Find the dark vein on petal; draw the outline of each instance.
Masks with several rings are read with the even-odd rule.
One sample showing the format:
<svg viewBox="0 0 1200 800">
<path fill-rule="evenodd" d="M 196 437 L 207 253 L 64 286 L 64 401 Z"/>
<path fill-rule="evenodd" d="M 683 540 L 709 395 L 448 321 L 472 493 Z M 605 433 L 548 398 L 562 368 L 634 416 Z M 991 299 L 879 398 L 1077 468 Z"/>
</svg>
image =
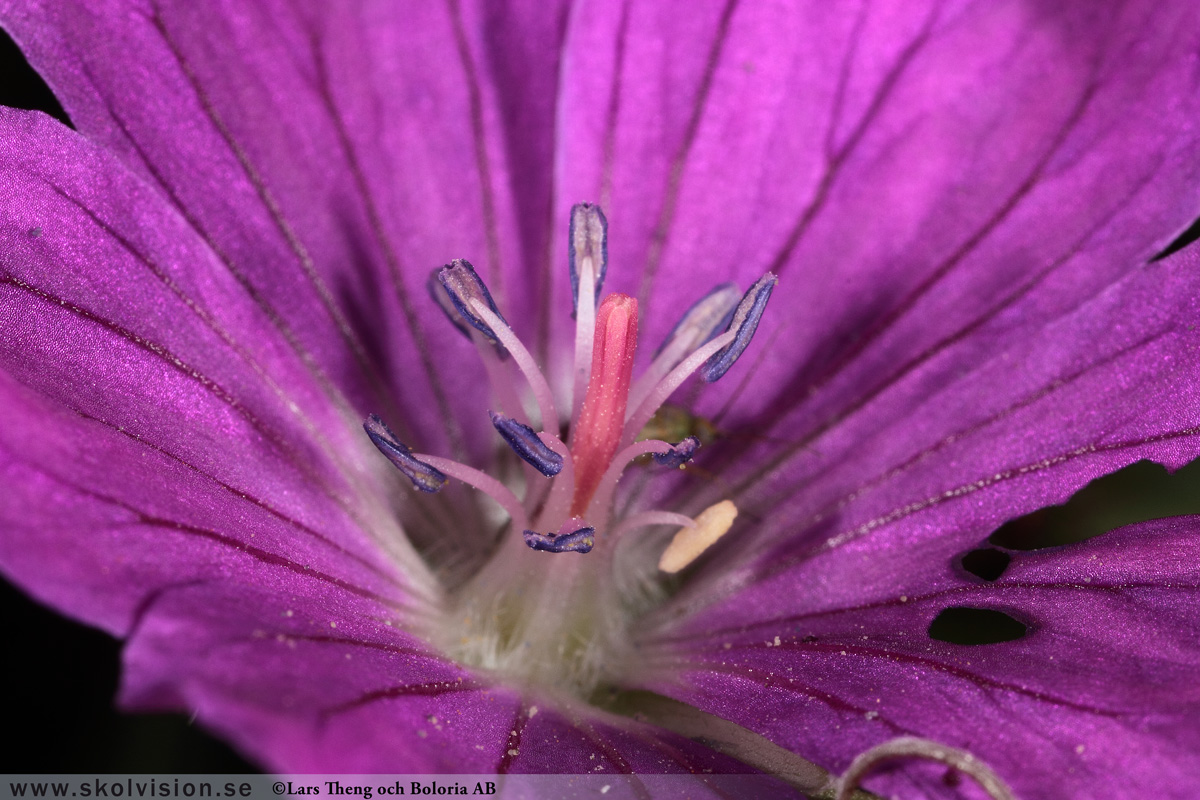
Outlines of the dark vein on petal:
<svg viewBox="0 0 1200 800">
<path fill-rule="evenodd" d="M 481 690 L 488 687 L 474 680 L 466 680 L 460 677 L 452 681 L 439 681 L 416 684 L 405 684 L 367 692 L 353 700 L 327 708 L 322 711 L 322 716 L 327 718 L 336 714 L 344 713 L 375 702 L 383 700 L 420 696 L 435 697 L 458 692 Z"/>
<path fill-rule="evenodd" d="M 690 774 L 700 776 L 706 788 L 721 798 L 733 798 L 718 784 L 711 783 L 706 776 L 708 769 L 688 753 L 656 735 L 645 730 L 643 726 L 639 725 L 626 730 L 627 734 L 662 754 Z M 665 728 L 661 728 L 692 743 L 704 747 L 714 754 L 730 756 L 715 749 L 702 739 L 693 739 Z M 739 759 L 739 763 L 745 763 Z"/>
<path fill-rule="evenodd" d="M 868 107 L 841 149 L 830 158 L 813 198 L 804 210 L 780 250 L 772 261 L 769 270 L 779 274 L 790 264 L 793 251 L 818 214 L 824 209 L 833 186 L 841 174 L 842 167 L 848 162 L 877 116 L 887 104 L 900 80 L 918 54 L 928 42 L 937 16 L 936 11 L 930 14 L 921 30 L 901 52 L 874 94 Z M 831 121 L 830 138 L 832 138 L 835 125 Z"/>
<path fill-rule="evenodd" d="M 138 154 L 144 166 L 175 209 L 223 265 L 252 302 L 264 315 L 304 366 L 314 380 L 339 411 L 351 418 L 357 417 L 344 394 L 327 376 L 313 355 L 300 341 L 287 322 L 279 312 L 238 267 L 212 234 L 188 208 L 129 127 L 123 117 L 113 107 L 109 112 L 126 139 Z M 89 70 L 84 66 L 84 73 L 88 80 L 100 91 Z M 396 420 L 392 426 L 401 427 L 404 421 Z"/>
<path fill-rule="evenodd" d="M 145 338 L 111 321 L 58 296 L 9 274 L 0 276 L 0 285 L 8 285 L 65 309 L 72 314 L 105 329 L 164 362 L 173 369 L 198 384 L 208 392 L 242 416 L 265 438 L 275 441 L 270 430 L 222 386 L 185 362 L 161 344 Z"/>
<path fill-rule="evenodd" d="M 233 498 L 261 509 L 285 524 L 331 548 L 340 555 L 351 559 L 403 591 L 406 587 L 396 579 L 395 575 L 369 560 L 347 549 L 321 532 L 277 509 L 268 502 L 243 489 L 235 487 L 193 464 L 184 458 L 159 446 L 125 428 L 90 414 L 76 407 L 67 405 L 69 409 L 85 420 L 101 425 L 141 446 L 172 460 L 204 479 L 213 483 Z"/>
<path fill-rule="evenodd" d="M 1148 437 L 1107 444 L 1087 444 L 1056 456 L 1001 471 L 971 483 L 964 484 L 925 499 L 911 503 L 829 538 L 817 550 L 832 550 L 858 538 L 877 528 L 905 518 L 913 514 L 974 493 L 992 485 L 1039 472 L 1068 463 L 1082 457 L 1143 447 L 1152 444 L 1200 435 L 1200 425 L 1167 432 Z M 769 572 L 773 575 L 794 563 L 796 559 L 789 559 Z"/>
<path fill-rule="evenodd" d="M 611 207 L 617 124 L 620 117 L 626 50 L 626 41 L 630 12 L 630 4 L 627 0 L 622 6 L 617 35 L 614 57 L 613 78 L 606 111 L 603 140 L 600 197 L 600 205 L 604 210 Z"/>
<path fill-rule="evenodd" d="M 144 266 L 219 337 L 246 361 L 283 402 L 290 412 L 296 415 L 310 435 L 335 462 L 348 469 L 341 456 L 341 451 L 330 442 L 323 432 L 300 411 L 292 408 L 283 389 L 212 317 L 191 298 L 147 255 L 90 209 L 57 185 L 46 182 L 54 192 L 80 210 L 137 261 Z M 364 530 L 371 530 L 370 526 L 364 526 L 356 509 L 347 503 L 326 478 L 316 472 L 308 459 L 298 457 L 286 437 L 273 433 L 229 393 L 220 396 L 285 453 L 291 461 Z M 44 291 L 24 284 L 26 288 L 36 294 L 108 327 L 102 318 Z M 148 349 L 162 348 L 162 355 L 171 359 L 176 358 L 162 345 L 127 332 L 120 334 Z M 189 376 L 218 388 L 218 384 L 177 359 L 176 366 L 190 369 Z M 427 508 L 419 502 L 413 506 L 423 515 L 427 517 Z M 72 407 L 77 413 L 108 425 L 106 421 L 91 417 Z M 347 413 L 353 413 L 343 399 L 343 407 Z M 126 329 L 117 326 L 111 329 L 119 333 Z"/>
<path fill-rule="evenodd" d="M 288 558 L 251 545 L 215 530 L 180 522 L 146 512 L 119 498 L 107 495 L 76 483 L 41 466 L 24 461 L 30 468 L 39 472 L 63 486 L 81 495 L 124 510 L 137 519 L 125 521 L 126 525 L 160 528 L 212 541 L 234 551 L 243 553 L 264 564 L 281 567 L 299 575 L 312 578 L 348 592 L 373 601 L 399 612 L 411 610 L 405 602 L 388 598 L 347 581 L 298 563 Z"/>
<path fill-rule="evenodd" d="M 356 186 L 362 199 L 372 232 L 381 249 L 401 311 L 432 393 L 439 410 L 439 416 L 455 457 L 461 460 L 467 457 L 461 428 L 449 404 L 441 376 L 435 368 L 428 343 L 403 277 L 403 271 L 398 254 L 387 233 L 379 209 L 362 168 L 358 153 L 351 140 L 342 115 L 333 98 L 323 51 L 314 37 L 312 46 L 316 59 L 318 93 L 334 128 Z M 413 431 L 414 442 L 421 438 Z"/>
<path fill-rule="evenodd" d="M 119 637 L 126 640 L 132 640 L 139 631 L 153 608 L 168 594 L 175 591 L 181 591 L 212 583 L 210 579 L 204 578 L 202 579 L 195 579 L 163 585 L 149 592 L 139 601 L 132 614 L 128 629 Z"/>
<path fill-rule="evenodd" d="M 407 605 L 345 580 L 301 564 L 285 557 L 251 545 L 232 537 L 211 529 L 145 514 L 134 507 L 114 498 L 109 498 L 97 493 L 89 492 L 81 487 L 71 487 L 126 509 L 138 517 L 134 525 L 160 528 L 209 540 L 247 555 L 267 565 L 281 567 L 301 576 L 319 581 L 401 612 L 411 611 Z"/>
<path fill-rule="evenodd" d="M 864 718 L 869 709 L 852 704 L 835 695 L 799 681 L 794 678 L 777 674 L 760 675 L 761 671 L 752 667 L 741 665 L 734 667 L 722 664 L 698 664 L 694 667 L 708 672 L 728 675 L 750 681 L 768 689 L 775 688 L 782 689 L 794 694 L 800 694 L 820 702 L 837 712 L 852 714 Z M 873 719 L 889 728 L 897 735 L 915 733 L 877 711 L 880 715 Z"/>
<path fill-rule="evenodd" d="M 984 676 L 970 670 L 930 658 L 882 647 L 873 647 L 827 640 L 815 642 L 783 642 L 779 647 L 786 650 L 826 653 L 841 653 L 918 666 L 969 682 L 981 689 L 996 689 L 1054 705 L 1100 716 L 1116 718 L 1132 713 L 1097 707 L 1089 704 L 1072 701 L 1044 692 Z M 765 649 L 765 645 L 753 643 L 735 646 L 741 650 Z M 720 657 L 720 652 L 715 652 L 712 657 Z"/>
<path fill-rule="evenodd" d="M 488 278 L 492 292 L 500 306 L 504 305 L 504 286 L 490 161 L 487 149 L 482 96 L 479 77 L 470 50 L 463 23 L 459 0 L 446 0 L 453 27 L 456 50 L 465 76 L 476 163 L 481 183 L 482 205 L 489 256 L 489 267 Z"/>
<path fill-rule="evenodd" d="M 809 394 L 824 386 L 845 368 L 888 328 L 914 307 L 919 299 L 951 271 L 1011 213 L 1036 185 L 1043 169 L 1078 121 L 1092 95 L 1093 85 L 1085 94 L 1051 147 L 1035 167 L 1033 171 L 980 229 L 973 234 L 927 278 L 904 298 L 899 305 L 873 325 L 847 352 L 845 356 L 830 367 L 809 385 Z M 777 469 L 793 457 L 803 452 L 820 436 L 842 422 L 897 380 L 903 377 L 905 369 L 914 369 L 921 363 L 954 343 L 968 331 L 981 324 L 981 320 L 976 320 L 963 329 L 952 334 L 910 362 L 849 406 L 815 427 L 774 456 L 764 467 L 764 471 Z M 743 481 L 738 490 L 744 489 L 746 485 Z M 999 311 L 1005 304 L 993 310 Z"/>
<path fill-rule="evenodd" d="M 281 402 L 282 406 L 295 415 L 313 440 L 319 442 L 322 448 L 335 463 L 342 461 L 340 451 L 332 445 L 327 436 L 300 410 L 299 405 L 253 356 L 172 278 L 148 255 L 136 247 L 131 241 L 102 219 L 92 210 L 57 185 L 48 182 L 50 189 L 84 214 L 100 229 L 119 244 L 134 260 L 142 265 L 199 319 L 201 323 L 230 348 L 272 391 Z"/>
<path fill-rule="evenodd" d="M 435 653 L 417 648 L 372 641 L 333 636 L 296 634 L 285 631 L 277 631 L 290 640 L 309 642 L 319 644 L 327 644 L 360 648 L 374 650 L 393 655 L 416 657 L 438 662 L 449 667 L 458 667 L 457 663 Z"/>
<path fill-rule="evenodd" d="M 1080 121 L 1094 97 L 1098 86 L 1094 82 L 1086 87 L 1052 142 L 1025 178 L 984 223 L 919 284 L 907 293 L 893 309 L 879 318 L 848 349 L 843 355 L 811 383 L 811 390 L 820 388 L 852 362 L 886 331 L 908 314 L 929 291 L 963 262 L 968 255 L 1000 226 L 1033 190 L 1041 179 L 1045 169 Z M 840 416 L 826 422 L 805 437 L 806 443 L 845 417 Z"/>
<path fill-rule="evenodd" d="M 1103 232 L 1107 226 L 1123 209 L 1123 203 L 1116 203 L 1109 212 L 1091 226 L 1056 259 L 1034 274 L 1007 296 L 979 316 L 935 342 L 884 377 L 881 381 L 818 428 L 806 435 L 802 444 L 795 443 L 772 460 L 772 466 L 779 466 L 804 449 L 823 433 L 853 415 L 889 389 L 941 354 L 966 340 L 986 324 L 1027 297 L 1049 277 L 1079 254 L 1084 246 L 1096 235 Z M 1143 177 L 1126 197 L 1132 197 L 1151 181 L 1158 170 L 1152 170 Z M 1092 296 L 1079 298 L 1076 304 L 1060 317 L 1074 311 L 1091 299 Z M 741 492 L 750 485 L 751 481 L 741 481 L 735 490 Z M 1110 363 L 1112 356 L 1099 360 L 1096 364 Z M 1107 289 L 1106 285 L 1097 287 L 1096 295 Z M 785 493 L 791 495 L 798 487 L 792 486 Z M 1065 381 L 1055 381 L 1055 389 Z M 1090 371 L 1090 366 L 1076 375 Z M 1144 342 L 1152 341 L 1159 336 L 1154 336 Z M 1037 398 L 1040 392 L 1031 396 Z"/>
<path fill-rule="evenodd" d="M 856 486 L 854 490 L 832 500 L 795 527 L 799 529 L 806 529 L 860 498 L 870 490 L 908 471 L 937 452 L 999 422 L 1069 386 L 1098 369 L 1112 364 L 1162 339 L 1168 333 L 1160 331 L 1089 364 L 1073 373 L 1056 379 L 1046 386 L 968 427 L 957 430 L 929 446 L 920 449 L 905 461 L 889 470 Z M 809 485 L 812 481 L 803 481 L 791 488 L 788 494 L 793 495 Z M 770 506 L 772 501 L 764 501 L 761 505 Z"/>
<path fill-rule="evenodd" d="M 323 307 L 351 352 L 380 402 L 390 409 L 395 410 L 385 383 L 368 356 L 366 350 L 320 275 L 306 247 L 300 239 L 247 153 L 238 142 L 216 109 L 189 62 L 167 29 L 156 4 L 150 18 L 193 90 L 204 113 L 236 159 L 300 266 L 303 273 L 316 292 Z"/>
<path fill-rule="evenodd" d="M 845 95 L 853 65 L 867 17 L 867 6 L 865 2 L 860 2 L 859 9 L 839 70 L 839 75 L 830 111 L 829 124 L 825 139 L 825 153 L 827 163 L 837 161 L 838 155 L 834 140 L 843 110 Z M 867 110 L 867 115 L 873 115 L 873 103 Z M 905 57 L 902 52 L 901 61 Z"/>
<path fill-rule="evenodd" d="M 596 731 L 593 724 L 581 717 L 575 717 L 572 722 L 588 741 L 600 750 L 605 759 L 621 774 L 629 775 L 632 781 L 631 785 L 638 797 L 644 800 L 651 800 L 651 795 L 644 783 L 635 773 L 632 767 L 614 746 Z"/>
<path fill-rule="evenodd" d="M 0 275 L 0 285 L 8 285 L 61 307 L 72 314 L 107 330 L 157 358 L 185 377 L 193 381 L 240 416 L 266 440 L 275 445 L 302 474 L 319 486 L 326 486 L 326 482 L 315 470 L 310 461 L 300 456 L 285 438 L 269 427 L 226 389 L 221 385 L 180 358 L 163 345 L 134 333 L 116 323 L 11 275 Z M 330 489 L 330 496 L 336 498 L 335 494 Z"/>
<path fill-rule="evenodd" d="M 496 774 L 508 774 L 519 754 L 520 745 L 526 727 L 530 720 L 528 707 L 526 701 L 522 698 L 512 722 L 505 735 L 501 758 L 495 769 Z"/>
<path fill-rule="evenodd" d="M 1010 591 L 1063 591 L 1073 595 L 1095 591 L 1107 594 L 1121 595 L 1131 590 L 1181 589 L 1186 590 L 1200 588 L 1200 584 L 1181 582 L 1167 583 L 1143 580 L 1110 582 L 1080 580 L 1043 581 L 1012 580 L 983 586 L 972 584 L 955 586 L 917 594 L 905 595 L 906 601 L 895 597 L 852 605 L 811 611 L 699 632 L 657 638 L 657 643 L 675 643 L 692 642 L 746 635 L 760 629 L 777 630 L 806 621 L 829 618 L 847 614 L 855 615 L 885 609 L 914 608 L 924 602 L 945 599 L 953 601 L 963 595 L 967 596 L 961 602 L 991 603 L 994 595 L 1000 595 Z"/>
<path fill-rule="evenodd" d="M 718 28 L 709 51 L 692 111 L 679 148 L 670 167 L 664 200 L 657 225 L 649 243 L 645 268 L 639 285 L 638 302 L 642 314 L 646 313 L 650 297 L 650 293 L 673 222 L 687 157 L 696 139 L 713 84 L 717 66 L 720 62 L 722 52 L 727 41 L 730 23 L 739 0 L 727 0 L 718 24 Z"/>
</svg>

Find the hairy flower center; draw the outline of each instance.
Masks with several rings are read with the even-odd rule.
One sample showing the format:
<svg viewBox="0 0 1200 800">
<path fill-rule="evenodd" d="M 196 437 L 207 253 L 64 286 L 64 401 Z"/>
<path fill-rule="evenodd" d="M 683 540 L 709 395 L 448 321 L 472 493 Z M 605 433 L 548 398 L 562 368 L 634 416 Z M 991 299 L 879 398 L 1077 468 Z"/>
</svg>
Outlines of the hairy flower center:
<svg viewBox="0 0 1200 800">
<path fill-rule="evenodd" d="M 504 673 L 509 679 L 563 688 L 585 696 L 621 663 L 628 623 L 657 599 L 660 573 L 681 571 L 730 528 L 738 511 L 726 500 L 692 518 L 665 509 L 614 516 L 616 486 L 629 462 L 648 454 L 662 467 L 680 467 L 694 456 L 700 441 L 691 435 L 676 443 L 638 436 L 670 395 L 694 372 L 709 383 L 724 375 L 749 344 L 777 279 L 768 272 L 743 294 L 731 284 L 719 285 L 685 312 L 640 378 L 632 379 L 638 339 L 638 307 L 635 299 L 618 293 L 599 300 L 606 271 L 606 220 L 598 207 L 582 203 L 572 208 L 569 259 L 575 319 L 573 386 L 566 442 L 560 437 L 563 421 L 548 380 L 506 321 L 471 264 L 461 259 L 434 271 L 430 292 L 454 325 L 474 342 L 488 372 L 497 409 L 489 412 L 499 437 L 527 464 L 521 498 L 508 484 L 473 467 L 431 454 L 414 453 L 374 414 L 363 425 L 377 448 L 423 492 L 437 492 L 453 477 L 491 497 L 509 516 L 509 529 L 487 564 L 455 592 L 447 617 L 437 625 L 443 648 L 465 663 Z M 644 549 L 621 547 L 637 530 L 666 525 L 679 529 L 666 550 L 648 558 Z"/>
</svg>

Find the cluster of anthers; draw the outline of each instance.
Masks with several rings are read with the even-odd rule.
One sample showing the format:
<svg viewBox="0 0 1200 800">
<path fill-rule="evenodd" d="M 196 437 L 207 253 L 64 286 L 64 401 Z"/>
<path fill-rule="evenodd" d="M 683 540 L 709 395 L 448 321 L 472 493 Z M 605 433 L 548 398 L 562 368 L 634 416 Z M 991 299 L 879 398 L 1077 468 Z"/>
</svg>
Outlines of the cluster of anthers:
<svg viewBox="0 0 1200 800">
<path fill-rule="evenodd" d="M 645 510 L 614 519 L 614 495 L 623 472 L 634 460 L 647 455 L 664 467 L 680 467 L 693 458 L 700 442 L 691 436 L 674 443 L 641 436 L 650 420 L 676 390 L 695 372 L 707 383 L 720 379 L 746 350 L 778 279 L 768 272 L 743 294 L 732 284 L 720 284 L 687 310 L 659 348 L 646 372 L 632 380 L 638 325 L 637 300 L 618 293 L 599 300 L 606 270 L 606 221 L 599 207 L 582 203 L 572 208 L 568 259 L 576 322 L 572 409 L 566 435 L 549 383 L 499 311 L 484 283 L 469 263 L 460 259 L 433 272 L 430 291 L 451 322 L 477 346 L 501 412 L 489 412 L 497 433 L 529 467 L 522 499 L 500 479 L 443 457 L 410 451 L 375 414 L 363 425 L 374 444 L 422 492 L 438 492 L 452 477 L 486 494 L 503 509 L 522 536 L 506 535 L 479 573 L 455 590 L 427 633 L 460 662 L 496 671 L 517 682 L 605 704 L 604 684 L 628 685 L 629 671 L 645 671 L 647 664 L 629 654 L 631 623 L 654 602 L 660 574 L 680 572 L 730 529 L 738 509 L 727 499 L 692 517 L 665 510 Z M 995 800 L 1016 800 L 1009 786 L 971 753 L 923 739 L 902 736 L 861 753 L 840 780 L 785 750 L 764 761 L 762 740 L 742 727 L 694 711 L 679 731 L 719 740 L 719 749 L 774 772 L 786 771 L 795 784 L 840 800 L 865 796 L 855 790 L 862 778 L 884 761 L 913 758 L 930 760 L 969 775 Z M 657 543 L 657 570 L 642 547 L 621 562 L 618 546 L 631 532 L 656 526 L 675 526 L 678 530 L 664 550 Z M 548 562 L 545 553 L 592 554 Z M 513 364 L 530 390 L 524 395 L 513 378 Z M 526 411 L 523 395 L 533 400 Z"/>
<path fill-rule="evenodd" d="M 475 488 L 503 507 L 519 537 L 509 533 L 489 563 L 459 594 L 455 613 L 457 636 L 446 645 L 469 663 L 504 670 L 533 680 L 554 679 L 565 671 L 575 688 L 595 683 L 587 652 L 595 643 L 619 636 L 620 624 L 607 624 L 588 609 L 600 604 L 628 605 L 627 598 L 605 597 L 606 589 L 625 590 L 613 576 L 612 554 L 618 542 L 633 531 L 653 526 L 673 526 L 679 529 L 657 562 L 660 572 L 678 573 L 729 530 L 738 512 L 731 500 L 722 501 L 693 517 L 665 510 L 645 510 L 614 520 L 614 495 L 623 472 L 634 460 L 647 455 L 664 468 L 680 467 L 693 458 L 701 442 L 692 435 L 676 443 L 638 436 L 671 394 L 696 372 L 706 383 L 721 379 L 747 348 L 778 279 L 768 272 L 743 293 L 730 283 L 719 285 L 684 312 L 640 378 L 632 379 L 638 329 L 638 301 L 622 293 L 600 298 L 607 267 L 607 221 L 598 206 L 580 203 L 572 209 L 569 236 L 569 266 L 576 324 L 571 412 L 564 439 L 562 417 L 547 379 L 504 318 L 478 274 L 466 260 L 457 260 L 433 272 L 430 291 L 451 322 L 474 342 L 486 368 L 498 410 L 489 413 L 500 438 L 531 468 L 520 499 L 508 485 L 477 469 L 437 455 L 413 452 L 374 414 L 363 425 L 374 444 L 422 492 L 438 492 L 451 477 Z M 544 553 L 590 553 L 578 563 L 557 563 L 549 570 Z M 552 662 L 551 676 L 538 666 Z M 517 382 L 511 364 L 524 378 Z M 533 398 L 528 410 L 522 398 Z"/>
</svg>

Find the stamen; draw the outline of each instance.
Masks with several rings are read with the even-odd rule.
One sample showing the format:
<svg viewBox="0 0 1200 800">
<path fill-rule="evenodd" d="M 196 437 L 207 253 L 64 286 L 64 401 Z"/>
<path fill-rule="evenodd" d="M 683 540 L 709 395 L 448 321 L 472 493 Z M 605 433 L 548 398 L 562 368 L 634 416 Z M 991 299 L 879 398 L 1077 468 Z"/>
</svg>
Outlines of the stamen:
<svg viewBox="0 0 1200 800">
<path fill-rule="evenodd" d="M 675 574 L 690 564 L 724 535 L 731 527 L 738 514 L 738 509 L 732 501 L 724 500 L 704 510 L 694 519 L 694 526 L 681 528 L 676 534 L 660 558 L 659 569 L 666 573 Z"/>
<path fill-rule="evenodd" d="M 717 286 L 688 309 L 665 339 L 656 354 L 654 360 L 645 373 L 638 378 L 630 392 L 630 406 L 636 409 L 664 376 L 692 351 L 708 342 L 728 325 L 742 297 L 740 290 L 732 283 L 725 283 Z"/>
<path fill-rule="evenodd" d="M 588 553 L 593 549 L 595 542 L 595 528 L 585 525 L 579 517 L 572 517 L 565 522 L 557 533 L 543 534 L 530 530 L 524 530 L 524 540 L 531 549 L 556 553 L 569 552 Z"/>
<path fill-rule="evenodd" d="M 520 421 L 528 419 L 528 413 L 517 390 L 517 386 L 506 361 L 501 361 L 501 354 L 506 360 L 509 352 L 501 345 L 490 345 L 481 334 L 471 333 L 495 396 L 495 400 L 502 412 Z"/>
<path fill-rule="evenodd" d="M 563 459 L 563 468 L 553 483 L 539 521 L 553 525 L 567 515 L 570 502 L 574 492 L 574 460 L 571 453 L 563 442 L 556 436 L 544 432 L 538 435 L 543 443 Z"/>
<path fill-rule="evenodd" d="M 571 513 L 578 516 L 585 510 L 621 442 L 637 338 L 637 300 L 626 295 L 616 294 L 605 298 L 597 313 L 591 373 L 585 398 L 572 439 L 572 451 L 575 458 L 576 484 Z"/>
<path fill-rule="evenodd" d="M 659 511 L 647 511 L 634 514 L 627 517 L 605 534 L 608 538 L 615 541 L 627 532 L 641 528 L 656 525 L 673 525 L 679 527 L 694 527 L 695 521 L 691 518 L 678 513 Z"/>
<path fill-rule="evenodd" d="M 700 445 L 700 440 L 694 436 L 690 436 L 675 445 L 668 451 L 664 453 L 656 452 L 652 453 L 652 457 L 656 464 L 672 468 L 677 468 L 692 460 L 697 449 Z"/>
<path fill-rule="evenodd" d="M 625 427 L 625 441 L 632 441 L 673 392 L 712 356 L 730 344 L 737 335 L 727 331 L 698 349 L 680 363 L 656 386 L 646 396 L 635 411 L 631 405 L 627 410 L 627 417 Z"/>
<path fill-rule="evenodd" d="M 450 297 L 443 288 L 439 276 L 440 269 L 433 269 L 426 283 L 427 290 L 434 303 L 442 310 L 449 322 L 467 338 L 470 339 L 468 324 L 456 308 Z"/>
<path fill-rule="evenodd" d="M 457 311 L 467 323 L 486 336 L 491 343 L 498 343 L 498 338 L 491 323 L 480 317 L 475 308 L 476 303 L 482 303 L 507 327 L 487 288 L 470 263 L 464 259 L 455 259 L 452 263 L 439 269 L 435 273 Z"/>
<path fill-rule="evenodd" d="M 747 347 L 755 331 L 777 279 L 773 273 L 767 273 L 750 287 L 733 313 L 727 331 L 696 350 L 678 365 L 661 381 L 649 391 L 639 405 L 627 414 L 624 441 L 632 441 L 658 409 L 681 384 L 703 364 L 701 376 L 706 382 L 714 382 L 724 375 Z"/>
<path fill-rule="evenodd" d="M 500 505 L 510 515 L 514 527 L 521 529 L 528 527 L 527 517 L 519 500 L 504 484 L 481 471 L 448 459 L 421 453 L 415 456 L 449 476 L 461 481 L 484 493 Z"/>
<path fill-rule="evenodd" d="M 432 271 L 426 283 L 427 291 L 435 303 L 445 315 L 450 323 L 469 340 L 474 342 L 471 331 L 473 326 L 458 310 L 448 291 L 444 289 L 439 274 L 444 267 Z M 490 337 L 488 341 L 501 360 L 507 358 L 507 352 L 503 346 Z"/>
<path fill-rule="evenodd" d="M 589 284 L 593 298 L 598 298 L 606 275 L 607 265 L 607 220 L 599 206 L 589 203 L 579 203 L 572 207 L 569 230 L 570 246 L 568 256 L 574 310 L 578 313 L 580 302 L 581 278 L 585 292 Z"/>
<path fill-rule="evenodd" d="M 495 336 L 508 350 L 529 384 L 539 408 L 541 429 L 557 433 L 559 425 L 557 411 L 549 385 L 531 355 L 502 318 L 480 300 L 472 300 L 472 311 L 484 322 L 490 326 Z"/>
<path fill-rule="evenodd" d="M 444 486 L 447 480 L 446 475 L 431 465 L 414 456 L 409 448 L 403 444 L 377 415 L 371 413 L 363 426 L 368 436 L 376 446 L 404 475 L 410 479 L 418 490 L 429 493 L 437 492 Z"/>
<path fill-rule="evenodd" d="M 660 440 L 644 440 L 629 445 L 614 455 L 599 482 L 589 505 L 586 517 L 594 521 L 604 518 L 609 508 L 618 483 L 628 464 L 637 458 L 647 454 L 665 454 L 673 451 L 675 446 Z"/>
<path fill-rule="evenodd" d="M 513 419 L 494 412 L 489 412 L 493 425 L 509 446 L 523 459 L 546 477 L 554 477 L 562 471 L 564 461 L 563 456 L 548 447 L 533 429 Z"/>
<path fill-rule="evenodd" d="M 607 269 L 607 221 L 598 206 L 582 203 L 574 206 L 571 213 L 568 260 L 574 313 L 576 324 L 572 419 L 578 418 L 590 377 L 596 306 Z"/>
<path fill-rule="evenodd" d="M 727 331 L 737 333 L 730 345 L 711 357 L 701 372 L 701 376 L 707 383 L 715 382 L 727 372 L 741 355 L 749 344 L 755 332 L 773 290 L 778 281 L 777 277 L 772 273 L 767 273 L 749 288 L 735 310 Z"/>
</svg>

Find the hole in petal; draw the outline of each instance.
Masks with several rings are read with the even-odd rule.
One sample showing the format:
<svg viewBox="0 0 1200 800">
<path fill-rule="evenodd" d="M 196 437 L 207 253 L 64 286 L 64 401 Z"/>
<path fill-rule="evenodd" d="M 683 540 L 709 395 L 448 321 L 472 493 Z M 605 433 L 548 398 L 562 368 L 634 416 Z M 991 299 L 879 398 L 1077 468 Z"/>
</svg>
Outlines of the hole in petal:
<svg viewBox="0 0 1200 800">
<path fill-rule="evenodd" d="M 1009 565 L 1011 558 L 1008 554 L 994 548 L 980 548 L 969 552 L 962 556 L 961 563 L 964 570 L 982 579 L 990 582 L 998 579 Z"/>
<path fill-rule="evenodd" d="M 962 645 L 983 645 L 1015 640 L 1024 636 L 1027 630 L 1027 626 L 1005 613 L 997 610 L 965 607 L 952 607 L 944 610 L 934 619 L 929 628 L 928 634 L 932 639 Z"/>
<path fill-rule="evenodd" d="M 40 75 L 31 67 L 20 50 L 7 32 L 0 29 L 0 75 L 6 76 L 0 83 L 0 105 L 23 109 L 42 111 L 64 123 L 70 127 L 74 128 L 64 109 Z"/>
<path fill-rule="evenodd" d="M 1181 233 L 1161 251 L 1155 255 L 1150 260 L 1151 263 L 1161 260 L 1183 249 L 1198 239 L 1200 239 L 1200 218 L 1193 222 Z"/>
<path fill-rule="evenodd" d="M 1195 489 L 1200 482 L 1200 460 L 1196 460 L 1170 475 L 1162 465 L 1147 461 L 1140 461 L 1091 482 L 1077 492 L 1064 505 L 1050 506 L 1006 522 L 987 539 L 990 544 L 1011 550 L 1031 550 L 1081 541 L 1122 526 L 1159 518 L 1200 513 L 1200 493 Z"/>
</svg>

